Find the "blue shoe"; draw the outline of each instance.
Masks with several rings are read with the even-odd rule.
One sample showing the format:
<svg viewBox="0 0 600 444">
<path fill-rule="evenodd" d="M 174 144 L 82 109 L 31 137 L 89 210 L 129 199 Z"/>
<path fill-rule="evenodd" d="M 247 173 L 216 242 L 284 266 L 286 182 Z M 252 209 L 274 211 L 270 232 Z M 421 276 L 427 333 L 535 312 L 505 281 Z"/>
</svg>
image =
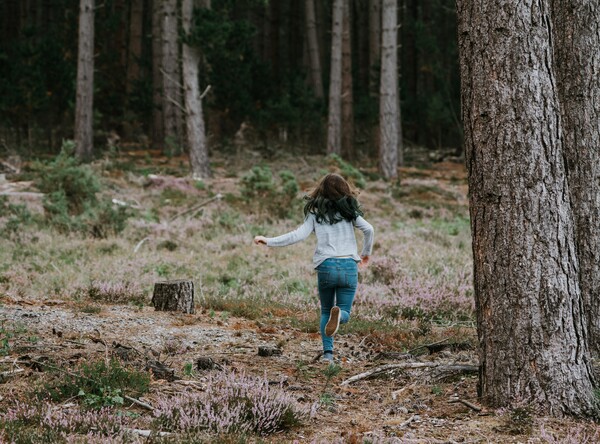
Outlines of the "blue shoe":
<svg viewBox="0 0 600 444">
<path fill-rule="evenodd" d="M 330 363 L 334 363 L 333 352 L 329 351 L 326 352 L 324 352 L 321 359 L 326 362 Z"/>
</svg>

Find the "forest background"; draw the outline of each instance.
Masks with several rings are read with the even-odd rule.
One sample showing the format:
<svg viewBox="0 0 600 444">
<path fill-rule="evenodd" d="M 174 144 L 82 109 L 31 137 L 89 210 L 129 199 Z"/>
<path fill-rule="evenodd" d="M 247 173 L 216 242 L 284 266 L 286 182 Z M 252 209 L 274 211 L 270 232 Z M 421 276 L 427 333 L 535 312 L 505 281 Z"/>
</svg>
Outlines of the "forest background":
<svg viewBox="0 0 600 444">
<path fill-rule="evenodd" d="M 298 0 L 265 1 L 255 0 L 212 0 L 211 9 L 196 9 L 190 40 L 202 53 L 199 82 L 201 91 L 210 86 L 203 103 L 210 149 L 226 150 L 241 127 L 255 130 L 257 144 L 271 150 L 273 143 L 286 142 L 307 153 L 324 153 L 327 127 L 327 95 L 331 48 L 332 1 L 315 1 L 315 17 L 323 90 L 316 88 L 312 79 L 307 40 L 306 2 Z M 0 132 L 3 151 L 9 147 L 20 154 L 57 153 L 63 140 L 73 138 L 77 60 L 78 2 L 62 0 L 17 1 L 3 0 L 0 4 L 2 31 L 0 43 Z M 99 149 L 113 143 L 116 134 L 122 143 L 135 143 L 176 155 L 186 148 L 180 128 L 166 133 L 159 116 L 165 99 L 161 93 L 162 75 L 176 75 L 177 69 L 162 66 L 160 51 L 162 2 L 146 0 L 108 0 L 95 7 L 94 137 Z M 445 0 L 402 0 L 398 6 L 398 43 L 403 139 L 407 144 L 436 149 L 449 147 L 459 153 L 461 148 L 460 93 L 456 36 L 456 14 L 453 2 Z M 350 159 L 377 156 L 377 142 L 374 130 L 378 121 L 378 106 L 380 53 L 381 3 L 358 0 L 350 2 L 349 32 L 343 53 L 344 100 L 350 100 L 350 117 L 344 117 L 343 155 Z M 181 94 L 169 99 L 183 108 Z"/>
</svg>

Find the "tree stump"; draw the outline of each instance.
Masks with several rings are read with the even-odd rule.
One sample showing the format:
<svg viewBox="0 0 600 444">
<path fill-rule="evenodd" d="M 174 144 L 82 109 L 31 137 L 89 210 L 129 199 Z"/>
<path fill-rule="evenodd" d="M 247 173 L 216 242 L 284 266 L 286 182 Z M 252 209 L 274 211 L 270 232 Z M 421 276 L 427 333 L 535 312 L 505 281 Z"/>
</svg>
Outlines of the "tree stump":
<svg viewBox="0 0 600 444">
<path fill-rule="evenodd" d="M 184 280 L 174 280 L 172 281 L 164 281 L 155 283 L 153 292 L 152 303 L 156 311 L 180 311 L 184 313 L 195 314 L 194 301 L 194 286 L 192 281 Z"/>
</svg>

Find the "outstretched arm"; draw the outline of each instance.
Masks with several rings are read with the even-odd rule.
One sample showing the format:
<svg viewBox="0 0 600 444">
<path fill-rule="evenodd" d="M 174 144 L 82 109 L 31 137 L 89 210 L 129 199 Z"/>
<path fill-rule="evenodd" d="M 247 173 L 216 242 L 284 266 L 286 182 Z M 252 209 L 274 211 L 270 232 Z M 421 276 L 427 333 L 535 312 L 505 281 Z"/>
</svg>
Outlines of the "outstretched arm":
<svg viewBox="0 0 600 444">
<path fill-rule="evenodd" d="M 361 230 L 364 236 L 363 245 L 362 251 L 360 255 L 362 259 L 361 263 L 362 267 L 368 265 L 369 258 L 372 252 L 374 235 L 374 230 L 372 225 L 368 223 L 365 219 L 360 216 L 354 221 L 355 227 Z"/>
<path fill-rule="evenodd" d="M 307 238 L 311 234 L 314 229 L 314 215 L 309 214 L 302 225 L 295 230 L 286 234 L 273 238 L 269 238 L 262 236 L 256 236 L 254 239 L 255 244 L 263 244 L 272 247 L 280 247 L 294 244 Z"/>
</svg>

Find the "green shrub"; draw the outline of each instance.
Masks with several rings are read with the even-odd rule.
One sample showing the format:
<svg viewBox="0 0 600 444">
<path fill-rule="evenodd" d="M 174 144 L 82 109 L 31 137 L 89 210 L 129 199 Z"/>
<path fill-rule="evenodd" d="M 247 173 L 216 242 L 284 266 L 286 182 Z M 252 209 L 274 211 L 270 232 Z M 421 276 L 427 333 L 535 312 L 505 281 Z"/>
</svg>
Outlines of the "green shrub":
<svg viewBox="0 0 600 444">
<path fill-rule="evenodd" d="M 11 204 L 6 196 L 0 196 L 0 213 L 6 218 L 2 220 L 4 225 L 0 225 L 0 235 L 19 240 L 21 231 L 23 227 L 33 225 L 38 222 L 36 217 L 31 213 L 25 205 L 17 204 Z"/>
<path fill-rule="evenodd" d="M 275 180 L 269 166 L 255 166 L 247 173 L 242 178 L 241 194 L 244 201 L 263 213 L 279 218 L 283 218 L 288 217 L 295 208 L 294 201 L 300 202 L 297 198 L 299 190 L 299 186 L 295 176 L 291 171 L 285 170 L 280 172 L 278 180 Z"/>
<path fill-rule="evenodd" d="M 63 232 L 79 232 L 99 238 L 104 238 L 112 234 L 116 234 L 122 231 L 131 212 L 124 206 L 115 207 L 109 198 L 99 199 L 97 195 L 101 190 L 101 182 L 90 166 L 80 164 L 74 155 L 74 143 L 67 140 L 63 145 L 61 152 L 54 160 L 46 164 L 38 163 L 35 168 L 39 171 L 39 176 L 36 182 L 37 187 L 46 194 L 43 201 L 46 219 L 49 224 Z"/>
<path fill-rule="evenodd" d="M 332 154 L 328 156 L 331 163 L 340 170 L 341 175 L 354 184 L 357 188 L 364 189 L 366 186 L 366 181 L 365 177 L 359 170 L 349 163 L 343 160 L 338 154 Z"/>
<path fill-rule="evenodd" d="M 103 360 L 82 364 L 76 373 L 72 374 L 59 373 L 59 378 L 52 383 L 46 385 L 42 392 L 37 393 L 39 398 L 49 398 L 55 402 L 61 402 L 72 397 L 79 397 L 84 405 L 90 407 L 99 407 L 123 404 L 125 392 L 133 396 L 140 396 L 149 390 L 150 377 L 149 373 L 125 367 L 116 358 L 107 363 Z"/>
</svg>

